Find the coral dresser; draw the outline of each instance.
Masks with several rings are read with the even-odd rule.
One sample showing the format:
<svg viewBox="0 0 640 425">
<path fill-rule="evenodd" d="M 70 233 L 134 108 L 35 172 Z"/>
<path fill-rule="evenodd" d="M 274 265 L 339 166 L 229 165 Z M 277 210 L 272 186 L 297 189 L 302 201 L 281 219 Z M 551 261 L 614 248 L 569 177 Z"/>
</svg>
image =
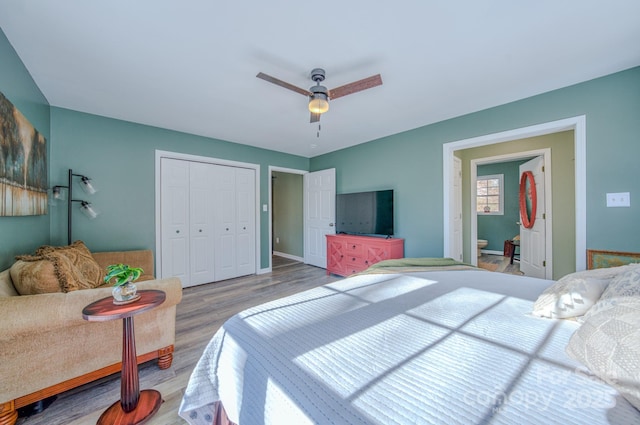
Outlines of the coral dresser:
<svg viewBox="0 0 640 425">
<path fill-rule="evenodd" d="M 334 274 L 342 276 L 347 276 L 364 270 L 373 264 L 388 259 L 404 258 L 404 239 L 396 238 L 388 238 L 339 234 L 333 235 L 326 235 L 327 241 L 327 274 Z"/>
</svg>

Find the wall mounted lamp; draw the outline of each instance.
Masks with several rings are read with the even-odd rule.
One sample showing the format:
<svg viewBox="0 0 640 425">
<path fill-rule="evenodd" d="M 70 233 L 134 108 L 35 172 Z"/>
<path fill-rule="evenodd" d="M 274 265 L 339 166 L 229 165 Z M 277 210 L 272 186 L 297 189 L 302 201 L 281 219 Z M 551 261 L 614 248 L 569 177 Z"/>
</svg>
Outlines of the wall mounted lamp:
<svg viewBox="0 0 640 425">
<path fill-rule="evenodd" d="M 68 244 L 72 244 L 72 202 L 79 202 L 81 212 L 89 218 L 94 219 L 99 215 L 99 211 L 92 206 L 92 204 L 84 200 L 77 199 L 73 199 L 73 176 L 80 177 L 81 187 L 85 193 L 90 195 L 94 194 L 96 190 L 92 183 L 92 181 L 89 177 L 82 175 L 73 173 L 71 168 L 68 171 L 68 186 L 57 185 L 52 188 L 53 199 L 64 200 L 65 197 L 62 189 L 67 189 L 68 193 L 67 201 L 68 213 L 67 221 L 68 229 L 67 227 Z"/>
</svg>

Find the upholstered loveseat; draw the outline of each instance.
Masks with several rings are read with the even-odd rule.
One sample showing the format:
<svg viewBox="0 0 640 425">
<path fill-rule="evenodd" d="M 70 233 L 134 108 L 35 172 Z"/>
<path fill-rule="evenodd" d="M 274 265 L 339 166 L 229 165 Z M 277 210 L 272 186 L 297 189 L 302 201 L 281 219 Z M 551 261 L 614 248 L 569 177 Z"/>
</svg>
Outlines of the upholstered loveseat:
<svg viewBox="0 0 640 425">
<path fill-rule="evenodd" d="M 121 320 L 102 322 L 89 322 L 83 319 L 82 310 L 88 304 L 111 295 L 112 287 L 108 284 L 82 290 L 83 286 L 72 288 L 74 277 L 60 267 L 39 261 L 35 255 L 16 262 L 10 269 L 0 272 L 0 425 L 15 424 L 18 409 L 51 396 L 111 374 L 119 372 L 121 368 L 123 329 Z M 138 363 L 157 359 L 159 368 L 164 369 L 171 367 L 174 349 L 176 305 L 180 302 L 182 295 L 181 282 L 176 278 L 155 280 L 150 273 L 153 269 L 153 256 L 150 250 L 134 251 L 88 253 L 103 271 L 108 264 L 123 263 L 144 268 L 145 274 L 136 283 L 139 290 L 158 289 L 167 293 L 163 305 L 135 317 L 135 332 Z M 40 292 L 42 288 L 33 289 L 33 283 L 16 282 L 15 278 L 33 281 L 34 272 L 25 269 L 25 265 L 45 276 L 56 275 L 61 278 L 59 291 L 29 295 L 20 294 L 31 291 Z"/>
</svg>

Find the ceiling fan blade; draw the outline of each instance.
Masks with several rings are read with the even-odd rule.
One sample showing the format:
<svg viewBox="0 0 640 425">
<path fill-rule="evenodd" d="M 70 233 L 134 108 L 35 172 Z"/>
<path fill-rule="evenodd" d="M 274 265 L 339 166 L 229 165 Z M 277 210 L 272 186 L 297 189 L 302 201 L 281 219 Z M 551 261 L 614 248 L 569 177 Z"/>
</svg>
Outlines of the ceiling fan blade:
<svg viewBox="0 0 640 425">
<path fill-rule="evenodd" d="M 310 114 L 310 123 L 319 122 L 320 120 L 320 113 L 316 113 L 312 112 Z"/>
<path fill-rule="evenodd" d="M 303 89 L 281 80 L 260 72 L 255 76 L 266 81 L 282 87 L 293 91 L 306 96 L 311 96 L 312 94 L 310 91 Z"/>
<path fill-rule="evenodd" d="M 332 100 L 377 86 L 382 85 L 382 80 L 380 74 L 377 74 L 370 77 L 354 82 L 329 90 L 329 98 Z"/>
</svg>

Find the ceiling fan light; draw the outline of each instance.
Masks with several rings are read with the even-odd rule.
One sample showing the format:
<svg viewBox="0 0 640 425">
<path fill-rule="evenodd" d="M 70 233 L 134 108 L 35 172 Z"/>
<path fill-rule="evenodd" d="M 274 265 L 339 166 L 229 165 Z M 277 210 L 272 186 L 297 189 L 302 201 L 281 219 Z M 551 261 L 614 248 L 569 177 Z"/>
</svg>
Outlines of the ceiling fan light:
<svg viewBox="0 0 640 425">
<path fill-rule="evenodd" d="M 313 113 L 317 113 L 321 114 L 327 112 L 329 109 L 329 105 L 328 98 L 325 94 L 321 93 L 316 93 L 310 98 L 309 105 L 309 110 Z"/>
</svg>

